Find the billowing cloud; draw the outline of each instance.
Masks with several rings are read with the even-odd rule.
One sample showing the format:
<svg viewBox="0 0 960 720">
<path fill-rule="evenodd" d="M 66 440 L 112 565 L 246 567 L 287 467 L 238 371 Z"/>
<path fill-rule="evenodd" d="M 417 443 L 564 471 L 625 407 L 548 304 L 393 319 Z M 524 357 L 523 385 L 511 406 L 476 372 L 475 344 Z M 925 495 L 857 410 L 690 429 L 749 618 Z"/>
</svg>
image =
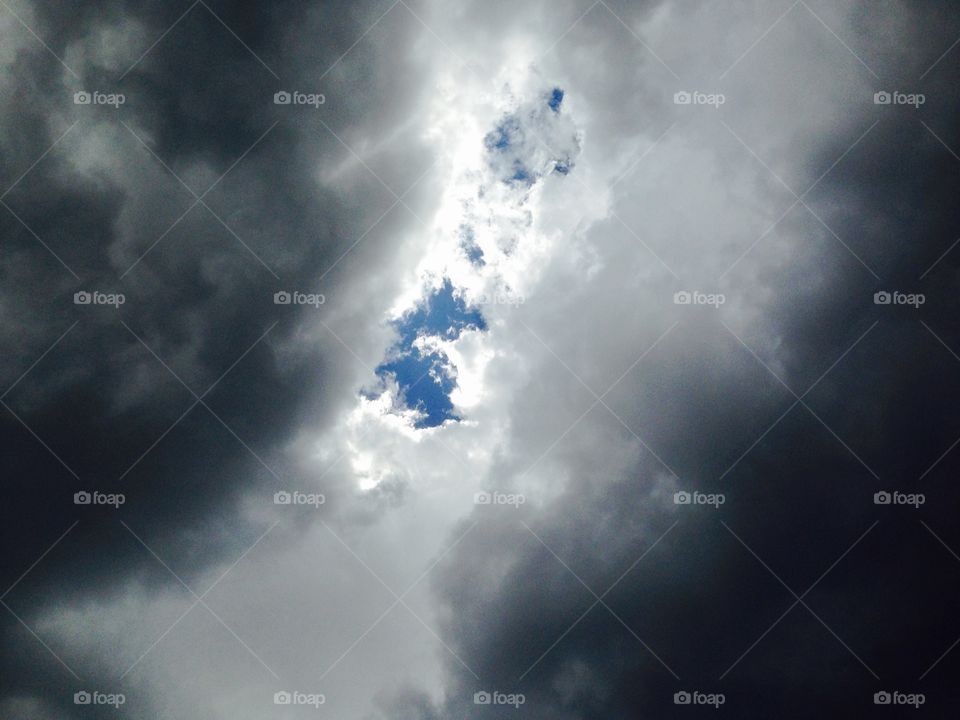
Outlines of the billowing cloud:
<svg viewBox="0 0 960 720">
<path fill-rule="evenodd" d="M 940 7 L 807 2 L 718 8 L 706 3 L 403 2 L 280 4 L 257 8 L 210 1 L 177 8 L 122 1 L 63 8 L 22 1 L 0 8 L 3 157 L 0 318 L 5 484 L 0 709 L 5 717 L 299 717 L 324 713 L 351 718 L 668 716 L 677 702 L 720 702 L 720 715 L 796 717 L 814 705 L 835 716 L 870 713 L 876 692 L 898 704 L 923 693 L 922 712 L 949 715 L 958 626 L 950 601 L 960 542 L 953 529 L 959 334 L 955 323 L 958 16 Z"/>
</svg>

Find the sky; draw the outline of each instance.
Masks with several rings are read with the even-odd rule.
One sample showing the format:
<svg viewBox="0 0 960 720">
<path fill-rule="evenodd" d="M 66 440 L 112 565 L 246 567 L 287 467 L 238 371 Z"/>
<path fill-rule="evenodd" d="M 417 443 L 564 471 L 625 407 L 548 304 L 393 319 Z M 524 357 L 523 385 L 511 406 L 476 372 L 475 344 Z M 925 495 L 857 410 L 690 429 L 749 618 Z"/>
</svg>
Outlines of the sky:
<svg viewBox="0 0 960 720">
<path fill-rule="evenodd" d="M 960 528 L 960 413 L 960 208 L 960 11 L 947 1 L 415 0 L 276 2 L 94 0 L 84 3 L 0 0 L 0 517 L 0 718 L 81 718 L 434 720 L 719 717 L 956 716 L 960 698 Z"/>
</svg>

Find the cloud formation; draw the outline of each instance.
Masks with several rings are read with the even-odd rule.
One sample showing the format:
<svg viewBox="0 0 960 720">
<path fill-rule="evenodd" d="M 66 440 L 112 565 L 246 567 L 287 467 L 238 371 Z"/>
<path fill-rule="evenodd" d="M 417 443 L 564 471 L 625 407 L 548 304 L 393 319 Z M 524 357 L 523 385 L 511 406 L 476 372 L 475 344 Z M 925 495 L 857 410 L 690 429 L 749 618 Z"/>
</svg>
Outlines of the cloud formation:
<svg viewBox="0 0 960 720">
<path fill-rule="evenodd" d="M 4 474 L 0 707 L 3 717 L 304 717 L 321 712 L 349 718 L 632 717 L 671 715 L 677 703 L 723 703 L 701 711 L 739 717 L 869 714 L 887 691 L 892 705 L 923 694 L 921 712 L 946 717 L 956 704 L 953 598 L 956 417 L 960 332 L 956 320 L 958 14 L 937 5 L 751 2 L 734 9 L 697 2 L 272 3 L 269 7 L 210 1 L 175 7 L 121 1 L 64 7 L 21 1 L 0 9 L 3 180 L 0 309 Z"/>
</svg>

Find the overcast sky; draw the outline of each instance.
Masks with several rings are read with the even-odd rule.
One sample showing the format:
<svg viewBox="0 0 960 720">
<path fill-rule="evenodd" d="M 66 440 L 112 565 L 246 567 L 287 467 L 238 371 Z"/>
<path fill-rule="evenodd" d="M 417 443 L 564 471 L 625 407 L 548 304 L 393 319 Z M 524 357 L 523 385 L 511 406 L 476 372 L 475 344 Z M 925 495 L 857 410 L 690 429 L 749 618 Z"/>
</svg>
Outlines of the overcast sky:
<svg viewBox="0 0 960 720">
<path fill-rule="evenodd" d="M 0 478 L 0 717 L 19 719 L 131 718 L 240 720 L 321 717 L 355 720 L 667 718 L 695 713 L 740 718 L 852 717 L 884 712 L 955 718 L 959 704 L 960 418 L 960 208 L 960 12 L 950 1 L 402 0 L 258 3 L 0 0 Z"/>
</svg>

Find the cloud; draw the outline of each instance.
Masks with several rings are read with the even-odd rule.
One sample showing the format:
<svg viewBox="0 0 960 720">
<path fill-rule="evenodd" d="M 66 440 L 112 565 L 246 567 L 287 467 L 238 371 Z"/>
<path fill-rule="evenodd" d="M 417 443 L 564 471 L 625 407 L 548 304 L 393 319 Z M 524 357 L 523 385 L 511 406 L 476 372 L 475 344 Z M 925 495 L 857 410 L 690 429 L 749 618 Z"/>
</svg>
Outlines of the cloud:
<svg viewBox="0 0 960 720">
<path fill-rule="evenodd" d="M 845 715 L 861 710 L 879 688 L 927 692 L 929 706 L 948 704 L 951 655 L 933 665 L 960 631 L 949 605 L 951 523 L 957 333 L 954 295 L 957 159 L 953 54 L 960 19 L 897 6 L 881 8 L 749 5 L 729 13 L 703 4 L 605 2 L 588 7 L 573 3 L 278 4 L 266 9 L 211 3 L 178 10 L 125 1 L 60 11 L 21 2 L 12 7 L 51 48 L 6 17 L 3 64 L 5 184 L 0 335 L 5 339 L 2 438 L 10 453 L 4 509 L 4 644 L 0 704 L 7 716 L 79 716 L 72 694 L 85 686 L 128 694 L 119 716 L 283 717 L 272 696 L 280 690 L 325 694 L 325 711 L 344 717 L 488 717 L 518 712 L 511 706 L 474 704 L 475 692 L 524 694 L 523 716 L 574 718 L 668 714 L 676 691 L 724 692 L 729 715 L 789 717 L 812 702 Z M 922 510 L 872 504 L 881 489 L 927 493 Z M 125 493 L 121 509 L 73 505 L 79 489 Z M 922 108 L 874 105 L 875 91 L 926 92 Z M 122 107 L 74 105 L 74 91 L 125 92 Z M 922 308 L 873 304 L 879 290 L 926 293 Z M 125 294 L 122 307 L 73 305 L 79 290 Z M 279 90 L 325 94 L 320 107 L 273 104 Z M 275 305 L 276 292 L 324 294 L 322 305 Z M 680 491 L 724 495 L 722 506 L 675 504 Z M 325 496 L 319 506 L 274 503 L 278 490 Z M 717 305 L 675 305 L 681 291 L 724 296 Z M 675 93 L 723 94 L 724 103 L 674 103 Z"/>
</svg>

